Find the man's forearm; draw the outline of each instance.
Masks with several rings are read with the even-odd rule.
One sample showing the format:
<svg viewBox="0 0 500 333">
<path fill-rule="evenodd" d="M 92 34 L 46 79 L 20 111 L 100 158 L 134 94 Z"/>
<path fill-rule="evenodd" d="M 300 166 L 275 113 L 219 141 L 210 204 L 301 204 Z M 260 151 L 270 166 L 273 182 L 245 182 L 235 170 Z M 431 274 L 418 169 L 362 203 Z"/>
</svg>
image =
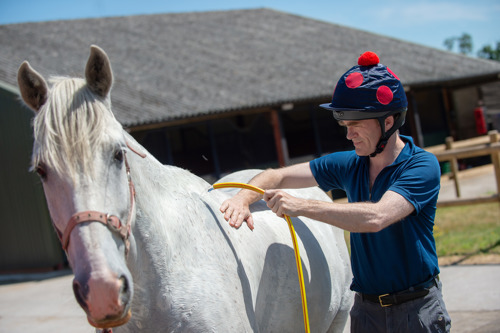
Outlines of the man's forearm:
<svg viewBox="0 0 500 333">
<path fill-rule="evenodd" d="M 255 186 L 264 190 L 269 189 L 280 188 L 281 178 L 280 173 L 273 169 L 268 169 L 258 174 L 249 181 L 249 184 Z M 262 195 L 254 191 L 243 189 L 236 195 L 246 201 L 249 205 L 253 203 L 262 199 Z"/>
<path fill-rule="evenodd" d="M 300 205 L 296 213 L 313 219 L 327 223 L 351 232 L 377 232 L 385 228 L 390 225 L 399 221 L 413 212 L 414 208 L 410 202 L 400 195 L 389 190 L 378 203 L 369 202 L 351 203 L 342 204 L 312 200 L 304 201 L 304 205 Z"/>
<path fill-rule="evenodd" d="M 377 232 L 384 224 L 385 216 L 378 211 L 373 203 L 353 203 L 343 204 L 311 200 L 307 200 L 297 213 L 300 215 L 314 219 L 340 228 L 352 232 Z"/>
</svg>

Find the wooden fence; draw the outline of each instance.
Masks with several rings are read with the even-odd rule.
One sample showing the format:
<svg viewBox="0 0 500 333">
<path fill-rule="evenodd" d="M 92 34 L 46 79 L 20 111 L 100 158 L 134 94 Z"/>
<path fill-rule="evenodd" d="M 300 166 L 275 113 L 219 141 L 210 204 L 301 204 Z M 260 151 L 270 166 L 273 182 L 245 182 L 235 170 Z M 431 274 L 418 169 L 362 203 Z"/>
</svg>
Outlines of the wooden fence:
<svg viewBox="0 0 500 333">
<path fill-rule="evenodd" d="M 450 162 L 450 176 L 454 182 L 457 199 L 438 202 L 438 207 L 453 206 L 468 204 L 475 204 L 489 202 L 500 202 L 500 141 L 500 134 L 495 130 L 488 132 L 488 135 L 483 136 L 467 140 L 459 141 L 454 142 L 452 137 L 447 137 L 445 144 L 424 148 L 428 151 L 434 154 L 437 158 L 439 162 Z M 459 171 L 458 159 L 464 159 L 485 156 L 490 155 L 494 170 L 497 190 L 495 195 L 489 197 L 467 198 L 461 198 L 461 190 L 459 180 Z"/>
</svg>

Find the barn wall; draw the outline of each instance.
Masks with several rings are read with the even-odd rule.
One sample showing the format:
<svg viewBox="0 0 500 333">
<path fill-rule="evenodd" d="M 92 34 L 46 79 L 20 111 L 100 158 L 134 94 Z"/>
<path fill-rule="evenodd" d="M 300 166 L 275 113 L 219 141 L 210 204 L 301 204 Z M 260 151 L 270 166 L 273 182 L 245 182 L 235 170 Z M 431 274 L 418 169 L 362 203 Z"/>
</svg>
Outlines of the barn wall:
<svg viewBox="0 0 500 333">
<path fill-rule="evenodd" d="M 29 171 L 30 158 L 32 146 L 32 139 L 31 124 L 32 112 L 20 103 L 16 89 L 2 84 L 0 88 L 0 173 L 1 177 L 0 204 L 0 272 L 12 272 L 51 269 L 63 263 L 64 257 L 58 240 L 52 227 L 40 181 L 37 176 Z"/>
</svg>

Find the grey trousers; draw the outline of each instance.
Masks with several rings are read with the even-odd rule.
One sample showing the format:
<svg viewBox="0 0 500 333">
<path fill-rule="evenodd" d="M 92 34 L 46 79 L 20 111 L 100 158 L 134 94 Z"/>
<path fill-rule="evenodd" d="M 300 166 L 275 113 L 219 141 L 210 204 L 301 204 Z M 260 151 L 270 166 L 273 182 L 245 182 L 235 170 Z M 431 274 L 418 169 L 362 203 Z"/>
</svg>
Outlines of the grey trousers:
<svg viewBox="0 0 500 333">
<path fill-rule="evenodd" d="M 451 320 L 444 303 L 442 295 L 442 283 L 438 281 L 436 285 L 429 289 L 429 294 L 423 297 L 402 304 L 383 307 L 376 303 L 367 300 L 363 300 L 361 295 L 356 292 L 354 303 L 350 313 L 351 319 L 351 333 L 362 333 L 373 332 L 396 333 L 406 332 L 410 333 L 427 332 L 450 332 L 451 324 Z"/>
</svg>

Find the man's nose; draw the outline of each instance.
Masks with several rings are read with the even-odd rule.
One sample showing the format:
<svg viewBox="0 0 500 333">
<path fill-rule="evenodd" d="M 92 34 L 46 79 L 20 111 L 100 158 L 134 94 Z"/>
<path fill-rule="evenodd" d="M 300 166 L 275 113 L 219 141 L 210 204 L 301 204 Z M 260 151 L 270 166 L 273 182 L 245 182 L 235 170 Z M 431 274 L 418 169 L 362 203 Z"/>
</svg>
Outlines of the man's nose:
<svg viewBox="0 0 500 333">
<path fill-rule="evenodd" d="M 355 130 L 353 128 L 347 127 L 346 128 L 346 137 L 348 140 L 352 140 L 355 136 Z"/>
</svg>

